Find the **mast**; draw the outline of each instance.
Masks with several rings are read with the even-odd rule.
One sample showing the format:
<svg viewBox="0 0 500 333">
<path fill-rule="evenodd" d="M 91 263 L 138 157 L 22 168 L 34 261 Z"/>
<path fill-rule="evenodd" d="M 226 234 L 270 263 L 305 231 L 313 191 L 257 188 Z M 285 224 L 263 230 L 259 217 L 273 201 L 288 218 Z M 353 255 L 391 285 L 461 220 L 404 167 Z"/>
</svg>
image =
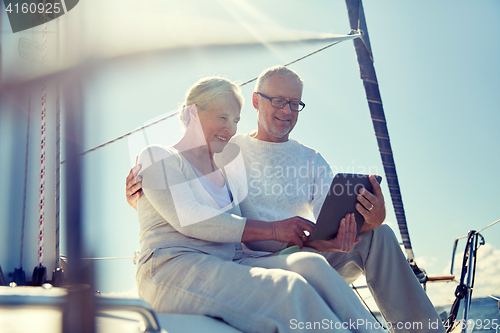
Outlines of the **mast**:
<svg viewBox="0 0 500 333">
<path fill-rule="evenodd" d="M 359 66 L 361 78 L 363 82 L 378 145 L 394 209 L 405 250 L 407 255 L 408 261 L 412 267 L 416 267 L 414 255 L 412 248 L 403 205 L 401 193 L 388 131 L 380 93 L 373 62 L 374 62 L 365 17 L 361 0 L 346 0 L 347 7 L 351 29 L 351 34 L 361 32 L 363 37 L 353 40 Z"/>
</svg>

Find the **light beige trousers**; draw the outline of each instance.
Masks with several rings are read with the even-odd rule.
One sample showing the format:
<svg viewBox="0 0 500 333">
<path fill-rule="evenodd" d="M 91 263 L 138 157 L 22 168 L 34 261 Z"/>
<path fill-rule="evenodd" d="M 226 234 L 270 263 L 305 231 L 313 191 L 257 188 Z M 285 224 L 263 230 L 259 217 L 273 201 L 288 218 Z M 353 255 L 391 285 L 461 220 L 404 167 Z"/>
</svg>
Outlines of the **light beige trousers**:
<svg viewBox="0 0 500 333">
<path fill-rule="evenodd" d="M 306 250 L 284 255 L 275 254 L 258 258 L 247 257 L 236 261 L 226 261 L 214 256 L 179 248 L 157 250 L 152 258 L 140 267 L 137 275 L 139 295 L 158 312 L 197 314 L 220 318 L 242 331 L 259 333 L 272 332 L 375 332 L 378 325 L 371 316 L 345 281 L 328 263 L 322 255 Z"/>
<path fill-rule="evenodd" d="M 370 289 L 380 309 L 394 332 L 444 332 L 441 325 L 436 331 L 430 323 L 440 322 L 436 312 L 408 265 L 392 230 L 386 226 L 381 226 L 374 231 L 362 234 L 361 240 L 350 253 L 318 253 L 314 250 L 305 248 L 298 252 L 282 255 L 277 254 L 256 258 L 246 257 L 232 262 L 182 247 L 157 249 L 152 258 L 139 267 L 137 274 L 137 282 L 140 296 L 158 312 L 196 314 L 216 317 L 245 332 L 369 332 L 376 331 L 378 326 L 346 282 L 352 283 L 360 274 L 365 274 Z"/>
<path fill-rule="evenodd" d="M 361 234 L 360 240 L 349 253 L 322 253 L 329 262 L 349 284 L 353 283 L 361 274 L 365 275 L 368 286 L 391 331 L 396 332 L 444 332 L 444 328 L 432 304 L 414 274 L 401 250 L 399 243 L 390 227 L 383 225 L 373 231 Z"/>
</svg>

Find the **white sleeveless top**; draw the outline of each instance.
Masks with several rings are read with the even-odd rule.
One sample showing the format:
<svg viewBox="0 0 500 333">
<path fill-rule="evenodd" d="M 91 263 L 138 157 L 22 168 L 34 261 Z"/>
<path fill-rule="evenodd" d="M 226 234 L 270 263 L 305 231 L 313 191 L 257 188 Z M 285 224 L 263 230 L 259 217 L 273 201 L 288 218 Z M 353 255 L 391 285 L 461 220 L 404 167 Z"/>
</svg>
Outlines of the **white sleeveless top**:
<svg viewBox="0 0 500 333">
<path fill-rule="evenodd" d="M 216 185 L 209 180 L 202 174 L 190 163 L 194 171 L 198 177 L 201 183 L 204 188 L 210 195 L 221 209 L 231 204 L 232 200 L 232 196 L 227 186 L 227 183 L 225 182 L 224 186 L 221 188 Z M 215 172 L 221 172 L 219 169 Z"/>
</svg>

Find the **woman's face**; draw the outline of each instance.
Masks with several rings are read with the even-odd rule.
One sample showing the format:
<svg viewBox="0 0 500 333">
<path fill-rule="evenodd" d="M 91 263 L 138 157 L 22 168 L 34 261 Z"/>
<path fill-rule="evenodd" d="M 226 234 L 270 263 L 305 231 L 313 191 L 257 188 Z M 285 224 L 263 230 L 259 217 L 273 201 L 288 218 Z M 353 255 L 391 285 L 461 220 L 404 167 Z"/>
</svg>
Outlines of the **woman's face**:
<svg viewBox="0 0 500 333">
<path fill-rule="evenodd" d="M 240 106 L 236 99 L 231 95 L 225 94 L 217 97 L 214 106 L 210 109 L 200 112 L 199 117 L 200 121 L 206 141 L 209 146 L 212 153 L 221 153 L 227 143 L 235 134 L 237 130 L 237 125 L 240 119 Z"/>
</svg>

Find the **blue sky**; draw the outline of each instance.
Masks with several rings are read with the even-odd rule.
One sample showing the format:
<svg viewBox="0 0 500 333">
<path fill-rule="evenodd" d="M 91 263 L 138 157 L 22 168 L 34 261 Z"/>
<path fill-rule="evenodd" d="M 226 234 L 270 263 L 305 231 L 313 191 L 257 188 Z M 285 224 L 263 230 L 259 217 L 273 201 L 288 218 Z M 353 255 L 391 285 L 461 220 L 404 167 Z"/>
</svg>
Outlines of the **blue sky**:
<svg viewBox="0 0 500 333">
<path fill-rule="evenodd" d="M 500 97 L 498 89 L 500 41 L 494 36 L 500 27 L 500 6 L 499 2 L 434 1 L 426 0 L 418 3 L 394 1 L 366 1 L 364 5 L 373 53 L 412 243 L 418 263 L 431 275 L 443 275 L 449 262 L 454 239 L 472 229 L 479 229 L 500 218 L 498 203 L 500 152 Z M 160 114 L 172 112 L 182 100 L 185 90 L 201 76 L 220 75 L 241 82 L 253 78 L 266 67 L 291 61 L 324 45 L 316 44 L 198 47 L 199 40 L 228 35 L 226 24 L 259 40 L 277 31 L 282 35 L 301 32 L 346 34 L 350 31 L 344 2 L 259 1 L 171 2 L 169 6 L 152 0 L 150 8 L 136 8 L 130 0 L 118 8 L 87 0 L 60 19 L 67 31 L 78 32 L 83 45 L 91 46 L 89 51 L 81 46 L 83 52 L 104 56 L 139 45 L 146 48 L 163 39 L 193 41 L 193 47 L 115 58 L 88 67 L 85 74 L 85 150 L 132 130 Z M 291 66 L 305 81 L 303 100 L 307 104 L 291 137 L 320 151 L 333 168 L 342 171 L 383 170 L 379 155 L 352 42 L 345 42 Z M 138 227 L 135 213 L 125 202 L 123 190 L 130 163 L 128 140 L 123 140 L 83 158 L 85 167 L 85 229 L 89 253 L 94 256 L 129 256 L 138 248 Z M 486 243 L 476 282 L 478 291 L 500 295 L 500 285 L 496 278 L 500 273 L 500 223 L 484 232 Z M 134 266 L 130 261 L 98 262 L 99 276 L 98 287 L 105 292 L 130 290 L 134 287 Z M 244 133 L 256 128 L 256 117 L 250 103 L 253 85 L 242 87 L 247 100 L 238 131 Z M 441 304 L 451 300 L 454 284 L 428 288 L 435 303 Z M 383 181 L 388 210 L 387 223 L 398 232 L 387 188 Z M 5 43 L 11 36 L 6 33 L 2 35 L 5 68 L 9 53 L 17 45 Z M 179 126 L 172 120 L 157 128 L 168 131 Z M 64 40 L 69 49 L 73 40 L 67 33 Z M 14 156 L 5 147 L 0 156 Z M 36 40 L 38 35 L 27 32 L 24 36 Z M 109 12 L 93 12 L 98 5 Z M 20 142 L 24 134 L 11 134 Z M 76 22 L 93 22 L 81 28 Z M 8 200 L 5 194 L 0 194 L 4 206 Z M 31 201 L 36 203 L 37 195 L 31 195 Z M 5 18 L 1 30 L 7 28 Z M 33 180 L 30 188 L 37 188 Z"/>
<path fill-rule="evenodd" d="M 451 257 L 453 239 L 471 229 L 478 230 L 499 218 L 496 189 L 500 183 L 497 171 L 500 164 L 500 135 L 497 129 L 500 120 L 496 78 L 500 72 L 499 63 L 494 60 L 500 46 L 497 40 L 482 34 L 480 30 L 495 31 L 500 27 L 500 8 L 499 3 L 484 1 L 480 4 L 461 1 L 451 2 L 389 5 L 386 1 L 371 10 L 370 3 L 364 4 L 375 58 L 375 63 L 385 108 L 411 236 L 417 260 L 421 256 L 420 264 L 432 274 L 440 274 Z M 500 294 L 500 286 L 493 277 L 491 269 L 487 271 L 478 271 L 477 278 L 483 292 Z M 490 254 L 498 260 L 491 267 L 498 269 L 500 229 L 497 224 L 483 233 L 488 244 L 498 250 Z M 436 289 L 452 289 L 439 285 Z M 458 244 L 461 251 L 463 246 L 463 242 Z"/>
</svg>

